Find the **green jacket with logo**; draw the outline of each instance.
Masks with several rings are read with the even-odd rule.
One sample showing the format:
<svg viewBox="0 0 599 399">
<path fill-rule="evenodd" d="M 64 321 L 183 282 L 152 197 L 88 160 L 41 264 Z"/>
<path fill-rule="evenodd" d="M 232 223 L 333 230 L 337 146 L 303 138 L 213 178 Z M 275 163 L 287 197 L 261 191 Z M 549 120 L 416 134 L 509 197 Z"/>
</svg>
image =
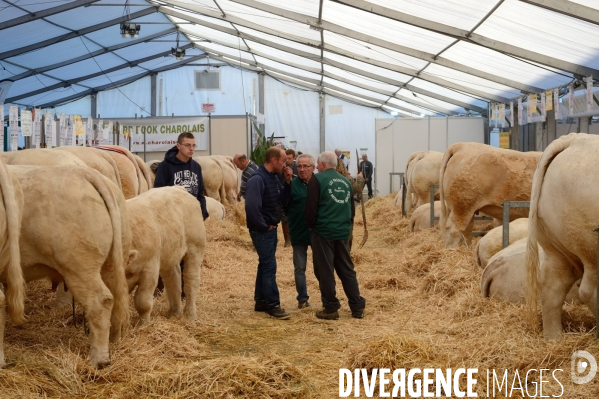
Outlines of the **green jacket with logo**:
<svg viewBox="0 0 599 399">
<path fill-rule="evenodd" d="M 291 181 L 291 196 L 287 210 L 287 214 L 289 227 L 289 231 L 292 245 L 308 245 L 311 243 L 310 238 L 310 232 L 305 217 L 305 208 L 307 193 L 307 189 L 308 183 L 304 182 L 298 176 Z"/>
<path fill-rule="evenodd" d="M 322 237 L 329 240 L 349 240 L 352 224 L 352 204 L 353 189 L 347 178 L 338 173 L 335 169 L 331 168 L 317 174 L 313 175 L 308 185 L 308 192 L 306 202 L 306 219 L 309 227 L 314 229 L 317 234 Z"/>
</svg>

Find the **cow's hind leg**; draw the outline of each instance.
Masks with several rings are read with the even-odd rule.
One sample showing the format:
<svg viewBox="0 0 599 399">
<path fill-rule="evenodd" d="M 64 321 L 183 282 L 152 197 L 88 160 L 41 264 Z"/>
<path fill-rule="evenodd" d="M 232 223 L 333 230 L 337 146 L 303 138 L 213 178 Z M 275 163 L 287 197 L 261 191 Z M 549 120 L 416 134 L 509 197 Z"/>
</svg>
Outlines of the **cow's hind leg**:
<svg viewBox="0 0 599 399">
<path fill-rule="evenodd" d="M 65 276 L 66 282 L 76 301 L 83 307 L 90 330 L 90 363 L 95 367 L 102 368 L 110 364 L 109 349 L 109 337 L 111 313 L 113 305 L 113 296 L 98 274 L 97 276 Z"/>
<path fill-rule="evenodd" d="M 185 317 L 192 322 L 196 319 L 196 298 L 199 291 L 201 266 L 202 265 L 204 252 L 203 248 L 198 248 L 190 247 L 184 259 L 184 264 L 185 266 L 183 271 L 184 285 L 184 290 L 186 297 L 186 303 L 184 313 Z"/>
<path fill-rule="evenodd" d="M 5 295 L 0 288 L 0 368 L 5 367 L 4 344 L 4 334 L 6 318 L 5 308 L 6 306 Z"/>
<path fill-rule="evenodd" d="M 446 224 L 445 235 L 445 240 L 446 246 L 451 247 L 457 246 L 463 243 L 469 246 L 471 241 L 471 237 L 473 226 L 473 213 L 463 214 L 462 213 L 458 214 L 454 211 L 450 211 Z"/>
<path fill-rule="evenodd" d="M 579 296 L 582 302 L 586 304 L 593 314 L 596 314 L 597 280 L 597 268 L 596 263 L 585 262 L 584 267 L 584 272 L 583 277 L 580 284 L 579 292 Z"/>
<path fill-rule="evenodd" d="M 179 264 L 174 265 L 161 270 L 160 274 L 163 280 L 165 287 L 169 304 L 169 317 L 175 316 L 179 316 L 182 314 L 181 291 L 181 269 Z"/>
<path fill-rule="evenodd" d="M 562 332 L 562 309 L 566 296 L 574 283 L 579 278 L 575 274 L 575 270 L 566 259 L 562 255 L 555 251 L 546 251 L 544 258 L 541 259 L 541 280 L 540 278 L 541 304 L 544 335 L 546 339 L 557 339 L 561 338 Z"/>
<path fill-rule="evenodd" d="M 150 317 L 153 306 L 153 294 L 158 282 L 159 272 L 159 262 L 153 261 L 145 266 L 144 270 L 140 275 L 137 288 L 135 294 L 134 301 L 135 307 L 140 317 L 140 324 L 142 325 L 147 323 L 150 321 Z"/>
</svg>

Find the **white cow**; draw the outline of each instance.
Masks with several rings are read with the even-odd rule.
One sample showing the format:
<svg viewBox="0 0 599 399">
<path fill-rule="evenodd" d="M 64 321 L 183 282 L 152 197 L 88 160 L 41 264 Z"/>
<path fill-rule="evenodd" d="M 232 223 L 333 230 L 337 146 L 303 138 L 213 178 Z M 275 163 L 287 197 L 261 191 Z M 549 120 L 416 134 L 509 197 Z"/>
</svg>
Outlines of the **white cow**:
<svg viewBox="0 0 599 399">
<path fill-rule="evenodd" d="M 485 236 L 480 239 L 475 248 L 475 257 L 476 265 L 481 268 L 486 268 L 490 258 L 501 250 L 503 245 L 503 226 L 498 226 L 489 231 Z M 509 223 L 509 245 L 523 238 L 528 236 L 528 218 L 520 218 Z"/>
<path fill-rule="evenodd" d="M 521 304 L 525 302 L 526 294 L 526 274 L 525 257 L 528 237 L 524 237 L 498 252 L 491 258 L 481 278 L 481 292 L 483 297 L 488 298 L 493 297 L 506 302 Z M 566 301 L 571 302 L 580 302 L 578 295 L 578 285 L 574 284 L 566 297 Z M 544 252 L 540 247 L 539 254 L 541 260 L 544 256 Z"/>
<path fill-rule="evenodd" d="M 426 203 L 419 206 L 412 214 L 410 218 L 410 230 L 414 232 L 425 230 L 430 228 L 430 203 Z M 440 212 L 440 201 L 434 201 L 434 216 L 439 218 Z M 439 220 L 435 220 L 433 225 L 438 225 Z"/>
<path fill-rule="evenodd" d="M 210 220 L 221 220 L 225 219 L 226 214 L 226 210 L 224 205 L 218 201 L 210 197 L 206 197 L 206 205 Z"/>
<path fill-rule="evenodd" d="M 21 267 L 19 244 L 19 235 L 23 205 L 23 194 L 19 183 L 9 172 L 4 162 L 0 159 L 0 274 L 5 275 L 7 285 L 6 296 L 0 289 L 0 368 L 5 366 L 4 348 L 5 306 L 7 305 L 10 317 L 17 325 L 25 322 L 24 311 L 25 285 Z"/>
<path fill-rule="evenodd" d="M 50 277 L 54 284 L 64 280 L 75 299 L 83 307 L 90 326 L 90 361 L 93 366 L 101 368 L 110 363 L 108 342 L 120 339 L 121 329 L 129 325 L 129 298 L 123 265 L 130 257 L 129 250 L 131 239 L 124 196 L 118 187 L 94 169 L 84 166 L 65 165 L 50 167 L 20 166 L 9 166 L 9 171 L 18 179 L 23 191 L 24 203 L 20 241 L 21 264 L 26 281 Z"/>
<path fill-rule="evenodd" d="M 169 315 L 180 315 L 182 311 L 181 298 L 181 274 L 180 261 L 184 260 L 183 278 L 186 301 L 184 313 L 188 320 L 196 320 L 196 298 L 200 282 L 200 272 L 206 245 L 206 233 L 199 202 L 181 186 L 156 188 L 127 201 L 129 221 L 133 238 L 131 248 L 137 252 L 137 256 L 126 268 L 127 283 L 130 292 L 137 286 L 134 302 L 142 323 L 149 322 L 153 301 L 153 295 L 160 274 L 165 284 L 169 305 Z"/>
<path fill-rule="evenodd" d="M 443 153 L 432 151 L 424 151 L 414 158 L 409 166 L 408 177 L 406 187 L 406 210 L 410 211 L 414 200 L 416 207 L 430 202 L 430 185 L 435 185 L 439 183 L 439 173 L 440 167 L 443 157 Z M 439 199 L 439 190 L 435 188 L 435 199 Z"/>
<path fill-rule="evenodd" d="M 597 234 L 594 230 L 599 220 L 599 209 L 596 205 L 599 191 L 599 137 L 594 135 L 571 133 L 552 142 L 543 153 L 534 176 L 529 217 L 529 238 L 526 259 L 528 277 L 527 284 L 527 302 L 529 306 L 529 320 L 536 325 L 537 294 L 540 289 L 544 337 L 550 339 L 560 338 L 562 332 L 562 305 L 567 294 L 578 279 L 582 278 L 579 290 L 579 297 L 595 315 L 596 308 L 597 262 Z M 545 253 L 545 257 L 540 263 L 538 247 L 539 243 Z"/>
</svg>

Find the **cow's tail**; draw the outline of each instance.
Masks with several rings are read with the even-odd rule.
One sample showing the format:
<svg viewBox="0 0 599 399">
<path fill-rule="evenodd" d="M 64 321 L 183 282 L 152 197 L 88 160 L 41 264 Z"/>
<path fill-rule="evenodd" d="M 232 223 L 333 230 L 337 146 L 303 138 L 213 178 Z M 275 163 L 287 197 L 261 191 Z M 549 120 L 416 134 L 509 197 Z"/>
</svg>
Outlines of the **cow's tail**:
<svg viewBox="0 0 599 399">
<path fill-rule="evenodd" d="M 213 162 L 214 162 L 220 167 L 221 171 L 222 178 L 220 187 L 219 188 L 219 194 L 221 198 L 221 202 L 224 206 L 226 200 L 228 202 L 226 193 L 225 174 L 226 173 L 223 169 L 223 166 L 220 161 L 214 158 L 211 158 Z"/>
<path fill-rule="evenodd" d="M 148 166 L 144 163 L 142 159 L 138 156 L 132 155 L 135 160 L 137 165 L 143 176 L 145 181 L 146 181 L 148 188 L 149 189 L 153 188 L 153 186 L 151 176 L 151 172 Z M 141 183 L 140 185 L 140 191 L 141 189 Z"/>
<path fill-rule="evenodd" d="M 129 325 L 130 316 L 129 307 L 129 296 L 125 273 L 123 246 L 122 215 L 123 210 L 119 208 L 115 194 L 107 183 L 99 173 L 92 169 L 88 169 L 85 174 L 86 178 L 101 196 L 105 203 L 111 220 L 113 235 L 112 246 L 109 256 L 102 269 L 102 277 L 104 282 L 112 294 L 114 301 L 111 319 L 113 327 L 116 325 L 125 328 Z"/>
<path fill-rule="evenodd" d="M 406 186 L 406 202 L 404 206 L 407 214 L 411 210 L 412 206 L 412 200 L 411 196 L 412 192 L 412 187 L 410 183 L 411 179 L 411 173 L 412 169 L 410 166 L 414 159 L 422 154 L 420 152 L 416 152 L 411 154 L 407 161 L 405 169 L 404 178 L 404 183 Z"/>
<path fill-rule="evenodd" d="M 557 155 L 569 147 L 576 136 L 569 135 L 554 141 L 547 147 L 540 159 L 533 180 L 530 204 L 529 219 L 528 238 L 525 258 L 525 262 L 527 274 L 527 291 L 526 295 L 527 309 L 527 318 L 529 322 L 533 327 L 537 325 L 537 318 L 538 296 L 539 290 L 538 275 L 540 272 L 540 265 L 538 245 L 538 229 L 537 225 L 538 217 L 538 203 L 546 171 L 553 160 Z"/>
<path fill-rule="evenodd" d="M 497 264 L 494 260 L 491 264 L 490 262 L 485 269 L 481 278 L 481 293 L 483 298 L 490 298 L 490 287 L 493 280 L 496 274 L 496 268 L 502 265 L 501 264 Z"/>
<path fill-rule="evenodd" d="M 118 167 L 114 158 L 107 154 L 106 153 L 105 151 L 101 151 L 102 156 L 111 166 L 113 168 L 117 183 L 118 183 L 119 190 L 123 191 L 122 190 L 122 184 Z"/>
<path fill-rule="evenodd" d="M 449 215 L 449 211 L 447 207 L 445 202 L 444 183 L 444 175 L 449 161 L 454 154 L 455 150 L 455 146 L 450 146 L 445 152 L 443 156 L 440 168 L 439 181 L 440 205 L 440 215 L 439 226 L 441 235 L 445 237 L 445 232 L 447 220 Z"/>
<path fill-rule="evenodd" d="M 477 267 L 482 268 L 482 264 L 479 251 L 480 251 L 481 242 L 483 242 L 482 238 L 481 240 L 479 240 L 475 248 L 475 262 Z"/>
<path fill-rule="evenodd" d="M 22 213 L 18 201 L 15 188 L 6 164 L 0 160 L 0 185 L 2 189 L 2 193 L 7 221 L 7 235 L 9 246 L 9 251 L 10 257 L 7 268 L 7 280 L 6 301 L 10 318 L 17 324 L 22 324 L 25 320 L 24 312 L 25 286 L 25 282 L 21 266 L 20 255 L 19 238 Z M 5 312 L 1 308 L 0 311 Z"/>
<path fill-rule="evenodd" d="M 146 179 L 146 177 L 139 166 L 137 160 L 133 155 L 127 148 L 120 146 L 113 145 L 108 147 L 115 148 L 122 152 L 129 160 L 133 165 L 135 169 L 138 180 L 138 189 L 137 196 L 143 192 L 141 182 Z M 149 182 L 148 185 L 149 188 Z"/>
</svg>

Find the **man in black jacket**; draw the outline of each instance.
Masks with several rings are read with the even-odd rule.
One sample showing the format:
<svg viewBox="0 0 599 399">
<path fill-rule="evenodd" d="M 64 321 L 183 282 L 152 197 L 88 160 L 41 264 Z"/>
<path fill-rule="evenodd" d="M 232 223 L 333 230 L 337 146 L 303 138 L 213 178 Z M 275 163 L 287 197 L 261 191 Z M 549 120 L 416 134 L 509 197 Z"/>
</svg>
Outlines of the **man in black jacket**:
<svg viewBox="0 0 599 399">
<path fill-rule="evenodd" d="M 266 312 L 272 317 L 282 320 L 289 319 L 289 314 L 280 305 L 280 298 L 276 280 L 277 264 L 275 255 L 277 243 L 277 226 L 281 219 L 282 206 L 288 203 L 291 192 L 290 182 L 292 175 L 291 169 L 285 166 L 286 154 L 281 148 L 271 147 L 266 151 L 264 164 L 260 166 L 248 179 L 246 187 L 246 200 L 245 205 L 247 226 L 253 243 L 259 258 L 254 295 L 255 305 L 254 310 L 260 312 Z M 284 170 L 285 181 L 282 186 L 278 176 Z"/>
<path fill-rule="evenodd" d="M 367 154 L 362 154 L 363 161 L 360 163 L 359 167 L 368 189 L 368 199 L 372 198 L 372 181 L 373 169 L 373 165 L 368 159 Z"/>
<path fill-rule="evenodd" d="M 160 163 L 156 171 L 156 175 L 154 184 L 154 188 L 177 185 L 185 187 L 188 192 L 198 199 L 204 221 L 209 217 L 206 205 L 206 200 L 204 194 L 204 184 L 200 165 L 192 159 L 196 147 L 195 138 L 192 133 L 184 132 L 179 135 L 176 146 L 167 151 L 165 155 L 164 161 Z M 155 296 L 159 294 L 164 288 L 163 282 L 160 277 L 155 292 Z M 180 265 L 183 272 L 183 260 Z M 182 289 L 182 298 L 186 297 Z"/>
<path fill-rule="evenodd" d="M 176 146 L 167 151 L 163 162 L 161 162 L 156 171 L 156 175 L 154 185 L 155 188 L 159 187 L 179 185 L 185 187 L 189 193 L 199 200 L 204 221 L 209 216 L 206 206 L 206 202 L 204 194 L 204 186 L 201 168 L 199 164 L 192 159 L 196 147 L 195 138 L 192 133 L 184 132 L 179 135 Z"/>
</svg>

